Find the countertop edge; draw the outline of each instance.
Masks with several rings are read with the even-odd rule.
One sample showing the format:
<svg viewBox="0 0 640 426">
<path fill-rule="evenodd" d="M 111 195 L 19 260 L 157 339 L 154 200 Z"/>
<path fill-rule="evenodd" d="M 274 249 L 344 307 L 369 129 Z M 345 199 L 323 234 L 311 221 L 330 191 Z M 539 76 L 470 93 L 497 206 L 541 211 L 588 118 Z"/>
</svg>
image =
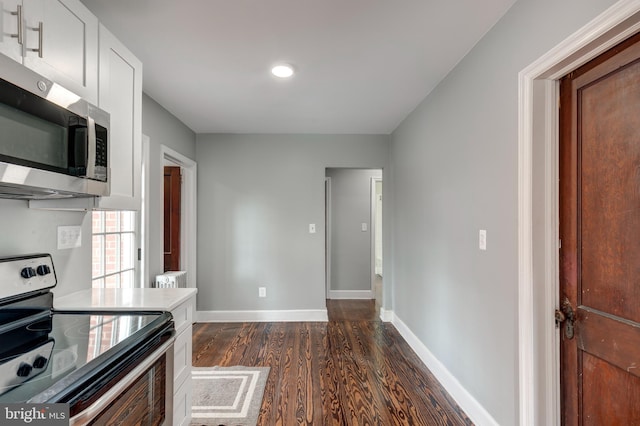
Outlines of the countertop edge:
<svg viewBox="0 0 640 426">
<path fill-rule="evenodd" d="M 151 311 L 171 311 L 189 299 L 197 294 L 197 288 L 136 288 L 132 289 L 86 289 L 58 297 L 54 295 L 54 310 L 81 311 L 101 310 L 118 311 L 146 310 Z"/>
</svg>

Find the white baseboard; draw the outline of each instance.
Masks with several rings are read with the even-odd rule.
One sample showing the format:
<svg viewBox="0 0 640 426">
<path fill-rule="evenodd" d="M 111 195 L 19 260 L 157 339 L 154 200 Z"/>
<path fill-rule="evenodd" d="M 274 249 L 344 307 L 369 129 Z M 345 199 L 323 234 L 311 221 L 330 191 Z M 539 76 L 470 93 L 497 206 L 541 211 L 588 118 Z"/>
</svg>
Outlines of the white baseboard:
<svg viewBox="0 0 640 426">
<path fill-rule="evenodd" d="M 328 299 L 375 299 L 374 294 L 372 290 L 330 290 Z"/>
<path fill-rule="evenodd" d="M 327 309 L 320 309 L 318 310 L 268 310 L 246 311 L 196 311 L 197 322 L 328 322 Z"/>
<path fill-rule="evenodd" d="M 385 310 L 385 309 L 381 307 L 380 310 L 380 317 L 381 321 L 386 322 L 393 322 L 394 320 L 394 312 L 391 310 Z"/>
<path fill-rule="evenodd" d="M 498 426 L 498 423 L 486 410 L 460 383 L 456 378 L 429 350 L 408 327 L 401 319 L 394 315 L 392 323 L 407 342 L 450 395 L 453 397 L 460 407 L 475 424 L 479 425 L 494 426 Z"/>
</svg>

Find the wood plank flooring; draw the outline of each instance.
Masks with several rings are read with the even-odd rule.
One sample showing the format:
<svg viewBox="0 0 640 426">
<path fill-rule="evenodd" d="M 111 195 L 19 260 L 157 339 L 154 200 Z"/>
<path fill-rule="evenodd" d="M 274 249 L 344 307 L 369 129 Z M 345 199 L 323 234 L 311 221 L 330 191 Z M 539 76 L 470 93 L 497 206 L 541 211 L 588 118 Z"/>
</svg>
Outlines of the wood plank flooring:
<svg viewBox="0 0 640 426">
<path fill-rule="evenodd" d="M 328 323 L 199 323 L 194 326 L 193 349 L 193 365 L 198 367 L 220 365 L 267 366 L 271 367 L 258 424 L 262 426 L 303 424 L 308 425 L 473 425 L 470 420 L 441 386 L 392 325 L 379 321 L 373 301 L 330 300 L 327 305 L 329 318 Z"/>
</svg>

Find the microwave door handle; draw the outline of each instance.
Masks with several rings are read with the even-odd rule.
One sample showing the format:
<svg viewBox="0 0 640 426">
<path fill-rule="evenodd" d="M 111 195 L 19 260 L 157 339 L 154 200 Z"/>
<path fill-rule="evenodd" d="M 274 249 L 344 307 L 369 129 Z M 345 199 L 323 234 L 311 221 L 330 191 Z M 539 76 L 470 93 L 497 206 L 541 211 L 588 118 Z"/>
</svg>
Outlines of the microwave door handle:
<svg viewBox="0 0 640 426">
<path fill-rule="evenodd" d="M 95 120 L 89 116 L 87 119 L 87 150 L 86 173 L 86 177 L 91 177 L 95 176 L 96 170 L 96 133 Z"/>
</svg>

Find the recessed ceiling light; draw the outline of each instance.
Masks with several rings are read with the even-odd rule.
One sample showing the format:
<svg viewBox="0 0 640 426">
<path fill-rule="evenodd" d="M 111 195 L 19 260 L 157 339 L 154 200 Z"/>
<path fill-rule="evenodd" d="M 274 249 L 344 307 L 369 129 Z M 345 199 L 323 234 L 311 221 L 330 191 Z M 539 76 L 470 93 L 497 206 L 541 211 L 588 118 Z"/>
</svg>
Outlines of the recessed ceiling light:
<svg viewBox="0 0 640 426">
<path fill-rule="evenodd" d="M 294 70 L 292 66 L 287 64 L 279 64 L 281 65 L 274 66 L 271 70 L 272 74 L 277 77 L 282 78 L 287 78 L 291 77 L 294 73 Z"/>
</svg>

